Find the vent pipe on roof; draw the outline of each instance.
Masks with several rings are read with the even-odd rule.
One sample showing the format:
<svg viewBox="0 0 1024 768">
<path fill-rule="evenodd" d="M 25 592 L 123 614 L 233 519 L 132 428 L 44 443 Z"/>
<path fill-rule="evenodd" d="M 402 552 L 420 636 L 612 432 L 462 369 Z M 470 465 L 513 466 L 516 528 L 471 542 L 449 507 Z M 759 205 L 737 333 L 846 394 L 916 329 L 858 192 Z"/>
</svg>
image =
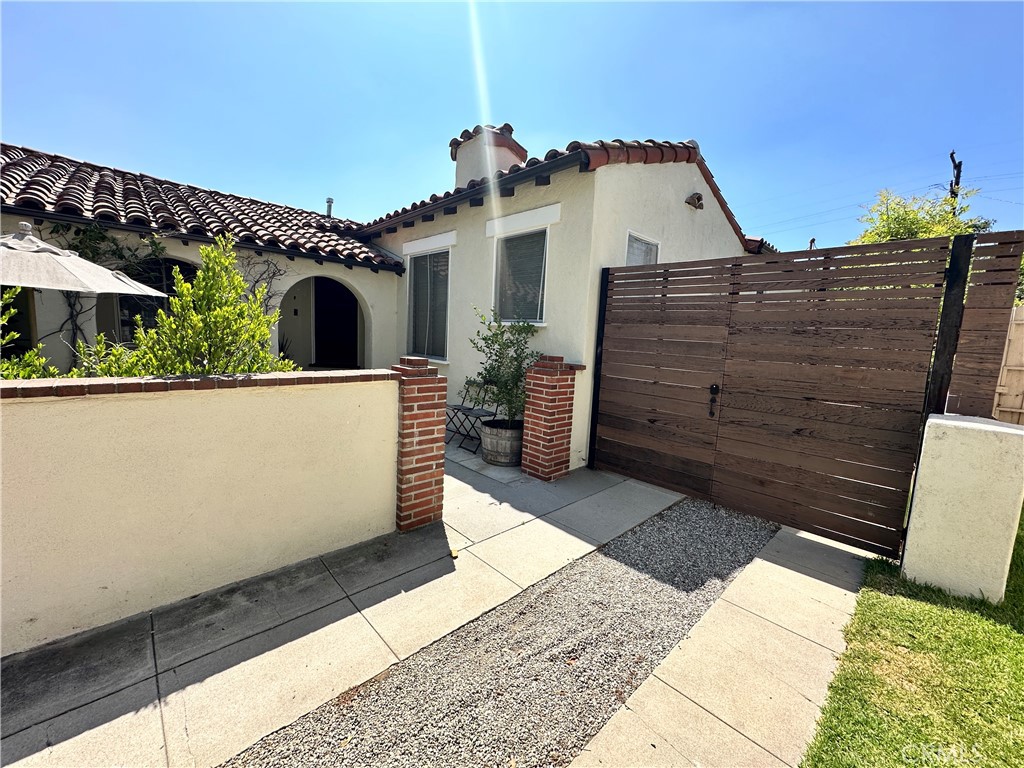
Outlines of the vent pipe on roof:
<svg viewBox="0 0 1024 768">
<path fill-rule="evenodd" d="M 327 218 L 332 218 L 332 208 L 334 201 L 332 197 L 327 197 L 326 200 L 327 207 L 326 214 Z"/>
</svg>

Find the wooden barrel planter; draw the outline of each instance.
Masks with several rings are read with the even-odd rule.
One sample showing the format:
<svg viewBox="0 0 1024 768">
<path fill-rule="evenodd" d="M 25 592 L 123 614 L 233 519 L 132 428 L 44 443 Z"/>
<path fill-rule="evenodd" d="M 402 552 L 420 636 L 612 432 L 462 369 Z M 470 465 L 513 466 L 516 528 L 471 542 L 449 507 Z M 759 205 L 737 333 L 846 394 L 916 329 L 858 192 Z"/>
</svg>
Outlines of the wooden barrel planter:
<svg viewBox="0 0 1024 768">
<path fill-rule="evenodd" d="M 519 420 L 512 422 L 512 428 L 505 428 L 506 421 L 502 419 L 481 422 L 479 429 L 481 440 L 481 448 L 484 460 L 490 464 L 498 466 L 520 466 L 522 457 L 523 429 L 523 422 Z"/>
</svg>

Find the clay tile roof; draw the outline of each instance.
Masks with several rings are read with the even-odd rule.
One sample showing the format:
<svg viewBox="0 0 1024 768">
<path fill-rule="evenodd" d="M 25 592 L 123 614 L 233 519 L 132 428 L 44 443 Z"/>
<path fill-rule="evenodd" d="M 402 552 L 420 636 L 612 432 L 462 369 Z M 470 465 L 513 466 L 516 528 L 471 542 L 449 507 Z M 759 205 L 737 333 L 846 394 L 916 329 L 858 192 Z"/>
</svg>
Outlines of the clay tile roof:
<svg viewBox="0 0 1024 768">
<path fill-rule="evenodd" d="M 458 149 L 466 142 L 482 134 L 486 133 L 490 143 L 510 149 L 522 161 L 526 161 L 528 154 L 527 150 L 512 137 L 514 129 L 508 122 L 498 127 L 491 125 L 477 125 L 471 130 L 465 130 L 457 137 L 452 139 L 450 143 L 451 159 L 456 160 Z"/>
<path fill-rule="evenodd" d="M 649 139 L 642 141 L 626 141 L 617 139 L 612 141 L 599 141 L 588 143 L 577 141 L 570 142 L 564 150 L 552 149 L 545 154 L 543 160 L 535 157 L 526 159 L 525 149 L 522 156 L 525 162 L 513 165 L 506 171 L 497 171 L 492 178 L 485 177 L 469 181 L 465 187 L 458 187 L 383 216 L 365 225 L 368 230 L 380 229 L 390 222 L 424 206 L 442 204 L 448 199 L 479 187 L 485 195 L 489 190 L 491 182 L 514 176 L 529 168 L 532 172 L 530 176 L 544 173 L 546 168 L 556 170 L 556 164 L 572 156 L 578 156 L 580 170 L 591 171 L 606 165 L 625 164 L 691 163 L 696 165 L 720 206 L 744 249 L 748 247 L 747 240 L 706 164 L 702 158 L 699 145 L 692 139 L 685 142 L 660 141 Z M 453 160 L 460 145 L 484 131 L 492 131 L 500 135 L 506 134 L 511 139 L 512 127 L 507 123 L 497 129 L 492 126 L 477 126 L 471 131 L 465 131 L 451 142 Z"/>
<path fill-rule="evenodd" d="M 3 207 L 62 214 L 110 224 L 141 227 L 168 233 L 210 238 L 229 232 L 241 245 L 291 250 L 302 256 L 341 258 L 369 268 L 402 269 L 401 262 L 354 238 L 362 225 L 348 219 L 328 218 L 320 213 L 232 195 L 96 165 L 5 143 L 0 146 L 0 191 Z"/>
<path fill-rule="evenodd" d="M 760 238 L 749 236 L 745 236 L 745 250 L 749 253 L 753 254 L 770 253 L 779 253 L 778 249 L 764 238 Z"/>
</svg>

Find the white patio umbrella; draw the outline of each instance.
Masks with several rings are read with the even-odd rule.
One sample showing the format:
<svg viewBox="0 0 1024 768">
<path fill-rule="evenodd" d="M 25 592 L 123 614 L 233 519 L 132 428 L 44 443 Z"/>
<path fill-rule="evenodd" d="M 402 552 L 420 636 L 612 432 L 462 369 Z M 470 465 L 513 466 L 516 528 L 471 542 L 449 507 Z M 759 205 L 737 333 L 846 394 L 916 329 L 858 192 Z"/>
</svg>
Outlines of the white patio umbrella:
<svg viewBox="0 0 1024 768">
<path fill-rule="evenodd" d="M 57 248 L 33 236 L 31 224 L 27 222 L 19 222 L 19 232 L 0 236 L 0 285 L 15 286 L 96 293 L 129 294 L 162 297 L 167 295 L 134 280 L 121 272 L 110 270 L 79 257 L 76 252 Z"/>
</svg>

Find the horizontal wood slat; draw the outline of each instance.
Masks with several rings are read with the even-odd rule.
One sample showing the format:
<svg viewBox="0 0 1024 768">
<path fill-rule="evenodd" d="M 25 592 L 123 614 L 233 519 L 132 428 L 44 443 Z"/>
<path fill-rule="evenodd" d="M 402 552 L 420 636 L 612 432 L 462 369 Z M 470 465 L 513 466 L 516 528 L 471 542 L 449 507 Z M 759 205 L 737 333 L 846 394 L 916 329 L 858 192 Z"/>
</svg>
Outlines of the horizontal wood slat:
<svg viewBox="0 0 1024 768">
<path fill-rule="evenodd" d="M 799 326 L 782 328 L 755 328 L 741 327 L 733 328 L 729 336 L 731 342 L 755 344 L 792 343 L 807 347 L 831 347 L 836 346 L 854 348 L 891 349 L 930 351 L 934 344 L 934 334 L 929 331 L 915 330 L 905 331 L 872 328 L 860 329 L 840 329 L 817 326 Z"/>
<path fill-rule="evenodd" d="M 880 369 L 927 372 L 930 365 L 930 351 L 919 351 L 890 349 L 863 349 L 839 347 L 807 347 L 797 344 L 743 344 L 731 343 L 728 348 L 728 359 L 755 361 L 768 361 L 863 368 L 868 367 Z"/>
<path fill-rule="evenodd" d="M 854 527 L 851 533 L 858 529 L 871 531 L 874 526 L 883 526 L 894 529 L 902 526 L 905 510 L 905 497 L 897 507 L 886 507 L 856 499 L 840 496 L 827 492 L 817 480 L 804 484 L 796 484 L 780 480 L 757 476 L 744 471 L 736 471 L 724 468 L 716 461 L 712 490 L 713 495 L 726 487 L 755 492 L 786 502 L 791 502 L 837 515 L 842 515 L 871 525 Z"/>
<path fill-rule="evenodd" d="M 720 326 L 666 325 L 651 323 L 645 324 L 641 323 L 631 324 L 608 323 L 605 327 L 605 340 L 619 338 L 664 339 L 699 341 L 711 341 L 724 342 L 728 336 L 728 329 Z"/>
<path fill-rule="evenodd" d="M 963 321 L 945 409 L 950 413 L 991 418 L 997 399 L 1001 363 L 1011 325 L 1012 309 L 1024 244 L 1024 231 L 1003 233 L 988 233 L 978 237 L 966 296 Z"/>
</svg>

